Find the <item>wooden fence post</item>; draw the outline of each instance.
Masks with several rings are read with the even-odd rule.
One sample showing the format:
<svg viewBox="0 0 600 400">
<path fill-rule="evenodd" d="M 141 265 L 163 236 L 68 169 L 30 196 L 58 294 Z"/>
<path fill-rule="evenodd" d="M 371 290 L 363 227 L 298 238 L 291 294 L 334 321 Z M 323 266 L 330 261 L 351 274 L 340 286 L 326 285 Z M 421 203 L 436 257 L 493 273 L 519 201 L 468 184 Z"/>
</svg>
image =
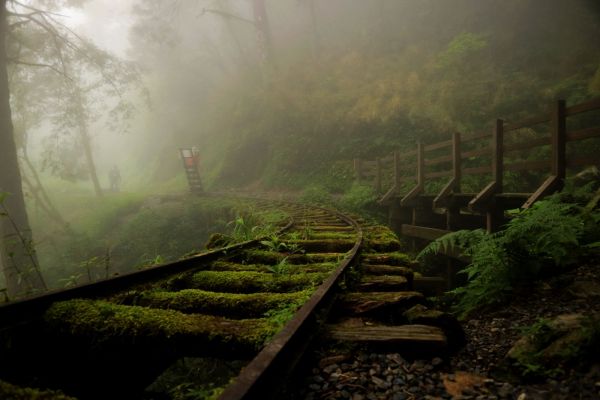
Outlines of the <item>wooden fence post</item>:
<svg viewBox="0 0 600 400">
<path fill-rule="evenodd" d="M 453 173 L 453 180 L 454 184 L 452 189 L 454 193 L 460 193 L 461 189 L 461 166 L 460 133 L 454 131 L 452 141 L 452 151 Z M 460 215 L 460 208 L 450 203 L 446 210 L 446 230 L 454 230 L 458 229 L 458 222 Z"/>
<path fill-rule="evenodd" d="M 381 194 L 382 190 L 382 170 L 381 159 L 377 157 L 376 162 L 376 174 L 375 189 L 377 194 Z"/>
<path fill-rule="evenodd" d="M 454 132 L 452 140 L 453 140 L 452 148 L 453 166 L 453 176 L 455 183 L 454 192 L 460 193 L 461 189 L 461 180 L 462 176 L 461 167 L 462 163 L 461 150 L 461 136 L 459 132 Z"/>
<path fill-rule="evenodd" d="M 400 155 L 399 151 L 394 151 L 394 181 L 397 192 L 399 192 L 401 183 L 401 176 Z"/>
<path fill-rule="evenodd" d="M 354 161 L 354 169 L 357 183 L 359 183 L 360 185 L 362 178 L 362 165 L 361 159 L 357 158 L 355 158 Z"/>
<path fill-rule="evenodd" d="M 424 149 L 424 145 L 420 140 L 417 144 L 417 184 L 419 187 L 423 187 L 425 183 L 425 166 Z"/>
<path fill-rule="evenodd" d="M 552 174 L 558 178 L 561 186 L 566 176 L 566 104 L 564 100 L 558 100 L 555 104 L 552 111 L 552 137 L 551 141 L 552 145 Z"/>
<path fill-rule="evenodd" d="M 425 168 L 424 147 L 423 143 L 419 140 L 417 143 L 417 187 L 419 187 L 422 193 L 425 182 Z M 419 221 L 418 214 L 417 205 L 412 205 L 412 225 L 418 225 Z M 417 246 L 417 241 L 413 239 L 411 244 L 414 251 Z"/>
<path fill-rule="evenodd" d="M 504 170 L 503 155 L 503 140 L 504 128 L 502 119 L 497 119 L 493 135 L 492 152 L 492 171 L 493 179 L 496 184 L 496 193 L 503 193 L 503 174 Z"/>
<path fill-rule="evenodd" d="M 498 194 L 503 192 L 503 176 L 504 168 L 503 151 L 504 121 L 501 119 L 497 119 L 496 122 L 492 140 L 492 178 L 494 182 L 494 192 Z M 496 232 L 502 224 L 504 213 L 502 209 L 498 208 L 494 198 L 492 197 L 490 206 L 486 214 L 486 227 L 488 232 Z"/>
</svg>

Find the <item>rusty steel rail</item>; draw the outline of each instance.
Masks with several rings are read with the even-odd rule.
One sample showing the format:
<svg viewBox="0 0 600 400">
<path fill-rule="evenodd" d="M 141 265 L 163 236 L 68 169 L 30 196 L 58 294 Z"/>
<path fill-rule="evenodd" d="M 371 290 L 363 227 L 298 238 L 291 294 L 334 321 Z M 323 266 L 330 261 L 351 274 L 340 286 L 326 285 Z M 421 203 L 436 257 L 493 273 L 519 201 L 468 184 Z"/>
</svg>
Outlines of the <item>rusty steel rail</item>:
<svg viewBox="0 0 600 400">
<path fill-rule="evenodd" d="M 277 398 L 276 393 L 282 389 L 286 378 L 290 377 L 305 351 L 316 336 L 320 323 L 324 321 L 335 299 L 338 286 L 348 269 L 357 262 L 363 242 L 363 230 L 353 218 L 339 212 L 321 207 L 302 205 L 308 210 L 323 211 L 325 215 L 338 218 L 342 222 L 353 228 L 350 232 L 356 235 L 354 244 L 327 279 L 319 286 L 304 305 L 295 313 L 293 317 L 258 353 L 223 392 L 219 399 L 226 400 L 265 398 Z M 258 238 L 200 254 L 181 260 L 113 277 L 97 282 L 80 285 L 72 288 L 47 292 L 37 296 L 0 305 L 0 333 L 26 324 L 42 315 L 54 302 L 80 298 L 97 298 L 109 295 L 135 285 L 148 283 L 175 274 L 192 270 L 200 265 L 215 261 L 223 257 L 228 257 L 239 251 L 255 247 L 264 238 Z M 283 234 L 299 222 L 291 211 L 287 224 L 278 230 L 277 234 Z M 297 202 L 273 201 L 276 206 L 298 206 Z"/>
<path fill-rule="evenodd" d="M 84 297 L 89 298 L 100 297 L 112 292 L 124 289 L 130 286 L 144 283 L 162 278 L 172 274 L 184 272 L 194 268 L 200 263 L 211 262 L 237 251 L 256 246 L 264 237 L 251 240 L 202 253 L 180 260 L 116 276 L 110 278 L 65 289 L 59 289 L 47 292 L 21 300 L 0 304 L 0 331 L 7 327 L 26 321 L 42 313 L 54 302 Z M 287 224 L 276 233 L 281 234 L 293 227 L 295 221 L 290 217 Z"/>
<path fill-rule="evenodd" d="M 363 241 L 363 232 L 359 224 L 351 218 L 338 212 L 319 207 L 315 207 L 332 213 L 353 227 L 358 235 L 353 247 L 328 279 L 320 285 L 307 302 L 298 310 L 293 318 L 284 327 L 242 371 L 232 384 L 228 386 L 218 400 L 244 400 L 264 398 L 272 398 L 289 375 L 298 361 L 302 353 L 309 345 L 315 334 L 315 329 L 318 325 L 320 319 L 324 319 L 334 297 L 337 284 L 346 271 L 358 258 Z"/>
</svg>

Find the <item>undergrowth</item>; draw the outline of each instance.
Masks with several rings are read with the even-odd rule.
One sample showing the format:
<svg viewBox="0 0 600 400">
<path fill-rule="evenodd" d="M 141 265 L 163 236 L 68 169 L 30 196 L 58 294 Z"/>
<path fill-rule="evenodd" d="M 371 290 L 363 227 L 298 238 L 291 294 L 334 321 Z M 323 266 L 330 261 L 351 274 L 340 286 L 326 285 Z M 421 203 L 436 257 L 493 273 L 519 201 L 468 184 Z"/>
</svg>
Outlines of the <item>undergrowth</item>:
<svg viewBox="0 0 600 400">
<path fill-rule="evenodd" d="M 455 232 L 444 236 L 431 243 L 417 257 L 422 260 L 437 253 L 457 252 L 471 260 L 462 273 L 467 275 L 467 285 L 456 289 L 450 292 L 457 296 L 456 310 L 462 318 L 479 308 L 503 302 L 515 289 L 528 286 L 541 277 L 557 273 L 565 267 L 572 264 L 600 247 L 600 210 L 596 207 L 598 194 L 593 182 L 579 188 L 569 182 L 563 191 L 536 203 L 530 208 L 516 212 L 513 218 L 502 231 L 490 234 L 482 230 Z"/>
</svg>

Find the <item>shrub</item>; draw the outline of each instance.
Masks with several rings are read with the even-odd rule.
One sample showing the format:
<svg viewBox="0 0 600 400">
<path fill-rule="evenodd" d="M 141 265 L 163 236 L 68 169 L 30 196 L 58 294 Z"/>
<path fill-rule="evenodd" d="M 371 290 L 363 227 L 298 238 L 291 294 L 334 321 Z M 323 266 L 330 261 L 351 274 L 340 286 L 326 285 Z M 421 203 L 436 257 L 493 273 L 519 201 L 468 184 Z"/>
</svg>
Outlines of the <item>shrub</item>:
<svg viewBox="0 0 600 400">
<path fill-rule="evenodd" d="M 529 285 L 544 274 L 556 272 L 556 267 L 560 268 L 572 263 L 588 250 L 597 248 L 598 226 L 600 219 L 600 211 L 590 207 L 584 207 L 583 203 L 593 198 L 590 185 L 585 196 L 580 189 L 575 192 L 571 189 L 549 197 L 530 208 L 516 213 L 514 218 L 508 223 L 505 230 L 491 235 L 481 230 L 471 231 L 459 231 L 444 236 L 433 242 L 420 253 L 418 258 L 422 259 L 429 255 L 454 250 L 471 259 L 470 264 L 461 272 L 467 275 L 468 285 L 454 290 L 459 299 L 456 308 L 462 317 L 480 307 L 504 301 L 514 288 Z M 565 203 L 565 199 L 578 200 L 578 203 Z"/>
<path fill-rule="evenodd" d="M 314 204 L 327 206 L 333 203 L 332 197 L 325 187 L 314 185 L 306 188 L 303 192 L 298 200 L 305 203 Z"/>
</svg>

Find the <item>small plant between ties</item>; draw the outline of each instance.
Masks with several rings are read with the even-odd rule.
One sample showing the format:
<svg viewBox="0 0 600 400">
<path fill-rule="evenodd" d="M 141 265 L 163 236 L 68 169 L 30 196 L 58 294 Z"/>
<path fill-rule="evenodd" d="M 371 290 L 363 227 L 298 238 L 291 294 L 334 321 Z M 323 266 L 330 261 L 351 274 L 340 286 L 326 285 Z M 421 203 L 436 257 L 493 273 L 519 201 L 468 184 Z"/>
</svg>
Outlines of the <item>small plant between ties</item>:
<svg viewBox="0 0 600 400">
<path fill-rule="evenodd" d="M 283 253 L 288 254 L 276 264 L 271 266 L 268 266 L 268 270 L 272 272 L 277 275 L 287 274 L 289 271 L 289 264 L 288 260 L 289 256 L 299 252 L 304 253 L 304 250 L 299 247 L 297 243 L 287 243 L 281 239 L 278 235 L 272 234 L 269 238 L 264 240 L 260 241 L 261 245 L 265 246 L 269 251 L 279 253 Z"/>
</svg>

